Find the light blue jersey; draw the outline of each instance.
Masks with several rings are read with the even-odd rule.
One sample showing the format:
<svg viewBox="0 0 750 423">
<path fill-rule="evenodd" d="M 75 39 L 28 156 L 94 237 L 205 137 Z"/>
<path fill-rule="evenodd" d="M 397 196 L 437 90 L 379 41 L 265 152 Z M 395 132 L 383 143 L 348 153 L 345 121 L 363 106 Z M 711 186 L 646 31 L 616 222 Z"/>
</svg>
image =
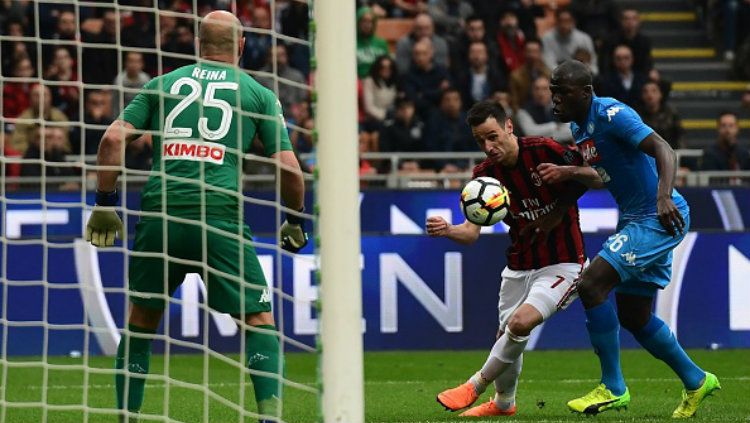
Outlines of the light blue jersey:
<svg viewBox="0 0 750 423">
<path fill-rule="evenodd" d="M 653 132 L 632 108 L 612 98 L 594 96 L 587 121 L 584 128 L 572 121 L 571 129 L 583 158 L 598 172 L 618 204 L 620 216 L 616 233 L 604 243 L 599 255 L 614 267 L 622 282 L 617 288 L 618 292 L 640 295 L 654 295 L 656 290 L 666 286 L 671 278 L 672 251 L 683 238 L 685 234 L 670 235 L 658 220 L 656 210 L 658 183 L 658 176 L 655 159 L 639 149 L 640 143 Z M 674 189 L 671 197 L 685 220 L 685 232 L 689 227 L 689 210 L 685 199 Z"/>
<path fill-rule="evenodd" d="M 658 184 L 658 177 L 655 159 L 639 149 L 640 143 L 654 131 L 644 123 L 638 114 L 630 107 L 612 98 L 594 96 L 587 121 L 584 128 L 572 121 L 571 130 L 579 149 L 586 161 L 598 171 L 617 203 L 620 211 L 621 220 L 639 219 L 656 215 L 656 199 Z M 686 204 L 684 199 L 677 191 L 673 190 L 673 201 L 678 208 Z"/>
</svg>

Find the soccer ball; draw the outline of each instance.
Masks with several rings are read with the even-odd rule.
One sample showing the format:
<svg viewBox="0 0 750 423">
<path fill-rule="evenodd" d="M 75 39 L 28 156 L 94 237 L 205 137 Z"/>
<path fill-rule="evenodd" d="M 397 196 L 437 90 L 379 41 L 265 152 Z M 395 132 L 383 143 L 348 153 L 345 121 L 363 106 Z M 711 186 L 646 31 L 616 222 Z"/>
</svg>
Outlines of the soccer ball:
<svg viewBox="0 0 750 423">
<path fill-rule="evenodd" d="M 510 200 L 509 192 L 505 186 L 501 184 L 498 180 L 491 177 L 478 177 L 465 185 L 461 193 L 461 209 L 467 220 L 475 224 L 483 226 L 492 226 L 505 218 L 509 210 Z"/>
</svg>

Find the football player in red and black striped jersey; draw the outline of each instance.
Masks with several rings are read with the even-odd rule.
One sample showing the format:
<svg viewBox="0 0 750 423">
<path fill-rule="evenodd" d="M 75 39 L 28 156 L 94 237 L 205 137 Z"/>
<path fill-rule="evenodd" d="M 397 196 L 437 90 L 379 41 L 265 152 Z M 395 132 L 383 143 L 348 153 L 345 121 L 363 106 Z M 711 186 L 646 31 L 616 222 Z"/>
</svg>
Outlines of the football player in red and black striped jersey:
<svg viewBox="0 0 750 423">
<path fill-rule="evenodd" d="M 587 261 L 576 202 L 589 186 L 598 187 L 602 182 L 596 171 L 583 165 L 582 157 L 576 150 L 563 146 L 551 138 L 537 137 L 516 137 L 513 133 L 513 124 L 501 106 L 490 100 L 476 104 L 468 113 L 467 121 L 478 144 L 487 156 L 486 160 L 474 168 L 473 177 L 488 176 L 498 179 L 510 192 L 510 210 L 504 221 L 509 227 L 512 243 L 507 252 L 507 265 L 502 274 L 499 303 L 499 326 L 498 337 L 484 366 L 464 384 L 440 393 L 437 400 L 448 409 L 454 411 L 470 406 L 491 383 L 495 384 L 496 394 L 493 400 L 470 409 L 461 415 L 479 417 L 516 414 L 515 391 L 522 364 L 522 355 L 532 329 L 569 304 L 575 297 L 574 282 Z M 458 225 L 451 225 L 438 216 L 427 219 L 427 233 L 432 236 L 443 236 L 463 244 L 473 243 L 479 237 L 480 227 L 468 221 Z M 545 183 L 542 175 L 554 170 L 555 165 L 574 165 L 582 183 L 571 180 L 559 183 Z"/>
</svg>

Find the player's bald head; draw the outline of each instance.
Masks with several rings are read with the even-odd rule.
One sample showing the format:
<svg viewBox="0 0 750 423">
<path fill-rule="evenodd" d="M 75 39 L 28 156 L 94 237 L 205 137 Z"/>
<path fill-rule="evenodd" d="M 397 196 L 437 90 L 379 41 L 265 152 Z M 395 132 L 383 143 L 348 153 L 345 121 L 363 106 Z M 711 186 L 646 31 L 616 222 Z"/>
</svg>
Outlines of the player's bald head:
<svg viewBox="0 0 750 423">
<path fill-rule="evenodd" d="M 588 86 L 593 84 L 593 76 L 588 66 L 581 62 L 576 60 L 566 60 L 554 69 L 552 77 L 553 84 L 560 85 L 564 85 L 582 87 Z"/>
<path fill-rule="evenodd" d="M 242 27 L 238 18 L 232 14 L 226 11 L 213 11 L 206 15 L 202 20 L 199 31 L 200 51 L 201 56 L 233 55 L 237 50 L 237 46 L 242 38 Z"/>
</svg>

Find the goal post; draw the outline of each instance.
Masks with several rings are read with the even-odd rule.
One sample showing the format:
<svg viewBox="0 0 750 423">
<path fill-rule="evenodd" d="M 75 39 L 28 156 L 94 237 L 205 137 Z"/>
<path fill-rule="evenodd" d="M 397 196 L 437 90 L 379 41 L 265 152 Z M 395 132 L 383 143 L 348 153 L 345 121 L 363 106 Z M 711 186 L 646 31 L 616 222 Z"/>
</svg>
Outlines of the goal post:
<svg viewBox="0 0 750 423">
<path fill-rule="evenodd" d="M 315 75 L 316 125 L 319 140 L 316 144 L 318 165 L 316 190 L 318 214 L 318 250 L 320 257 L 320 326 L 322 389 L 322 407 L 324 422 L 360 423 L 364 421 L 362 310 L 362 297 L 360 263 L 360 231 L 357 124 L 355 1 L 314 0 L 313 26 Z"/>
</svg>

